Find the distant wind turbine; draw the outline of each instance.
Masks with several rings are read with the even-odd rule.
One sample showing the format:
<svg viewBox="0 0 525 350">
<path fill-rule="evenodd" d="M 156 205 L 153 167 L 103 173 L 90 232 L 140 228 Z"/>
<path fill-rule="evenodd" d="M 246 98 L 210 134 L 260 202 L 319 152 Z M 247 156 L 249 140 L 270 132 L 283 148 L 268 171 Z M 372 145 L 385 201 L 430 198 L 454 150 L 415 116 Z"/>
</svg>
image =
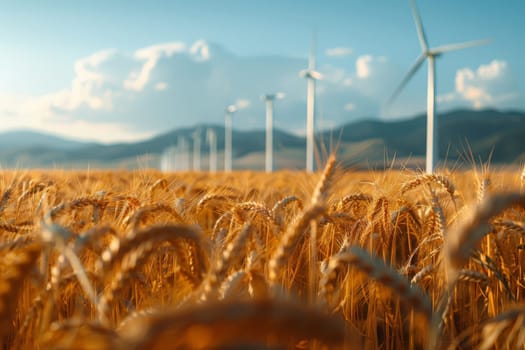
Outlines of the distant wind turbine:
<svg viewBox="0 0 525 350">
<path fill-rule="evenodd" d="M 210 148 L 209 153 L 209 171 L 213 173 L 217 172 L 217 142 L 215 130 L 211 129 L 213 128 L 208 128 L 207 131 L 206 136 L 207 144 L 208 142 Z"/>
<path fill-rule="evenodd" d="M 176 169 L 186 171 L 189 169 L 189 148 L 188 143 L 185 137 L 183 136 L 179 136 L 178 138 L 177 153 L 178 157 L 177 162 L 176 166 L 175 164 Z"/>
<path fill-rule="evenodd" d="M 269 173 L 273 171 L 273 101 L 276 99 L 280 99 L 284 98 L 285 94 L 280 92 L 275 94 L 267 94 L 262 96 L 262 98 L 266 104 L 266 139 L 265 162 L 265 170 Z"/>
<path fill-rule="evenodd" d="M 201 169 L 201 131 L 198 127 L 192 135 L 193 141 L 193 170 L 196 171 L 200 171 Z"/>
<path fill-rule="evenodd" d="M 171 146 L 167 148 L 166 148 L 161 155 L 160 164 L 161 167 L 161 171 L 166 172 L 171 172 L 175 170 L 175 158 L 177 154 L 177 150 L 176 147 Z"/>
<path fill-rule="evenodd" d="M 315 82 L 323 77 L 321 74 L 315 70 L 315 33 L 312 37 L 311 51 L 309 59 L 309 64 L 308 69 L 301 71 L 299 76 L 307 79 L 307 109 L 306 132 L 306 168 L 307 172 L 313 172 L 314 168 L 314 125 L 315 103 Z"/>
<path fill-rule="evenodd" d="M 237 111 L 237 107 L 234 105 L 230 105 L 226 107 L 225 114 L 225 149 L 224 158 L 225 156 L 224 165 L 224 170 L 227 172 L 231 172 L 232 168 L 232 120 L 233 114 Z"/>
<path fill-rule="evenodd" d="M 490 40 L 479 40 L 446 45 L 433 48 L 429 48 L 428 42 L 423 27 L 422 22 L 416 4 L 415 0 L 410 0 L 411 7 L 422 52 L 416 60 L 389 100 L 390 103 L 397 97 L 408 82 L 417 71 L 427 58 L 428 60 L 428 74 L 427 97 L 427 124 L 426 147 L 426 173 L 433 173 L 438 157 L 438 130 L 435 119 L 435 92 L 436 88 L 435 71 L 435 58 L 446 52 L 459 50 L 485 44 Z"/>
</svg>

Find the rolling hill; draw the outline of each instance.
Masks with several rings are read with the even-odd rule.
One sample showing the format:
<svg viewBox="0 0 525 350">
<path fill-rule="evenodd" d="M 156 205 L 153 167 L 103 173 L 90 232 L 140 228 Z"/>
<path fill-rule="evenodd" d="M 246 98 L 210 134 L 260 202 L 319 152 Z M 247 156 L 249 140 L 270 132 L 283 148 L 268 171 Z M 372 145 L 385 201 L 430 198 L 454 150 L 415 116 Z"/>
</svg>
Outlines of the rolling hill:
<svg viewBox="0 0 525 350">
<path fill-rule="evenodd" d="M 183 136 L 189 139 L 196 128 L 200 130 L 203 141 L 206 128 L 212 128 L 216 131 L 219 153 L 224 147 L 224 130 L 222 126 L 202 125 L 196 127 L 179 129 L 136 143 L 122 143 L 106 145 L 65 140 L 55 136 L 31 132 L 17 131 L 0 135 L 0 164 L 4 167 L 85 167 L 88 163 L 95 167 L 157 167 L 159 154 L 168 147 L 176 144 L 178 138 Z M 488 160 L 492 152 L 492 163 L 511 163 L 525 161 L 525 113 L 517 111 L 478 110 L 457 110 L 439 115 L 439 146 L 441 158 L 447 157 L 449 161 L 455 161 L 458 157 L 468 158 L 469 148 L 476 159 Z M 377 167 L 386 164 L 385 157 L 391 157 L 419 164 L 425 153 L 425 115 L 419 115 L 414 117 L 395 121 L 365 120 L 344 125 L 327 132 L 322 132 L 317 135 L 317 142 L 325 144 L 327 149 L 332 144 L 338 144 L 339 157 L 345 164 L 364 167 L 371 166 Z M 233 131 L 234 164 L 235 168 L 246 168 L 263 169 L 265 134 L 263 130 Z M 274 141 L 277 167 L 301 168 L 303 164 L 305 139 L 279 129 L 274 131 Z M 206 157 L 207 147 L 203 144 L 202 155 Z"/>
</svg>

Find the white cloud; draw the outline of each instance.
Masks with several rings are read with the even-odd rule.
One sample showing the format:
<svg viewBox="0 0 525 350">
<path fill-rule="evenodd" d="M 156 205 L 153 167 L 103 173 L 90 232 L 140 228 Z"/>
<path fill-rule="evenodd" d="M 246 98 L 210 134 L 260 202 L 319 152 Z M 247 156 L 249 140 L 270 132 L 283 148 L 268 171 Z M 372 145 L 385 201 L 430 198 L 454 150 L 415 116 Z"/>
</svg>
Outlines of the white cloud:
<svg viewBox="0 0 525 350">
<path fill-rule="evenodd" d="M 114 59 L 116 55 L 116 49 L 107 49 L 95 53 L 87 57 L 77 60 L 74 65 L 75 77 L 72 82 L 70 89 L 66 89 L 39 97 L 42 102 L 50 105 L 50 107 L 66 111 L 71 111 L 84 106 L 94 110 L 112 110 L 112 100 L 114 92 L 107 86 L 115 83 L 114 72 L 108 72 L 101 68 L 106 63 Z"/>
<path fill-rule="evenodd" d="M 124 123 L 106 122 L 89 122 L 82 120 L 70 120 L 66 123 L 59 123 L 45 124 L 40 126 L 39 129 L 50 133 L 63 135 L 71 139 L 91 141 L 96 141 L 105 143 L 116 142 L 126 142 L 144 139 L 154 136 L 155 133 L 150 131 L 142 131 L 130 130 L 129 125 Z"/>
<path fill-rule="evenodd" d="M 97 71 L 97 69 L 101 64 L 109 59 L 116 53 L 116 49 L 107 49 L 95 53 L 87 57 L 81 59 L 76 62 L 74 66 L 75 70 L 76 76 L 77 81 L 81 82 L 90 81 L 96 81 L 100 82 L 104 81 L 104 75 Z"/>
<path fill-rule="evenodd" d="M 369 55 L 364 55 L 366 56 L 360 56 L 356 61 L 356 71 L 357 77 L 361 79 L 366 78 L 371 75 L 370 74 L 370 69 L 369 65 L 373 58 Z"/>
<path fill-rule="evenodd" d="M 50 96 L 37 97 L 17 95 L 0 95 L 0 118 L 2 118 L 1 130 L 18 129 L 25 129 L 29 128 L 63 136 L 72 139 L 91 141 L 110 142 L 122 142 L 143 139 L 152 136 L 155 132 L 135 130 L 129 125 L 124 122 L 110 122 L 98 121 L 98 122 L 69 118 L 67 114 L 56 115 L 50 107 Z"/>
<path fill-rule="evenodd" d="M 351 48 L 347 47 L 334 47 L 336 48 L 331 48 L 326 50 L 325 53 L 327 56 L 332 57 L 342 57 L 349 56 L 353 54 L 353 50 Z"/>
<path fill-rule="evenodd" d="M 194 56 L 197 61 L 208 61 L 210 58 L 210 50 L 208 45 L 206 41 L 201 39 L 201 40 L 196 41 L 191 47 L 189 52 Z"/>
<path fill-rule="evenodd" d="M 105 141 L 127 140 L 200 123 L 222 124 L 224 108 L 230 103 L 235 103 L 239 116 L 235 121 L 235 128 L 264 127 L 265 104 L 259 99 L 262 94 L 281 91 L 286 93 L 286 98 L 275 102 L 275 126 L 289 130 L 304 130 L 306 107 L 306 82 L 296 74 L 307 65 L 306 60 L 292 57 L 246 57 L 234 55 L 218 46 L 200 40 L 192 44 L 177 42 L 148 46 L 129 53 L 112 49 L 99 51 L 74 63 L 75 75 L 70 86 L 41 96 L 0 96 L 0 116 L 3 122 L 0 129 L 30 127 L 62 134 L 66 136 Z M 401 70 L 382 56 L 362 55 L 356 58 L 355 69 L 345 69 L 335 65 L 326 65 L 319 68 L 325 79 L 318 82 L 318 115 L 339 125 L 364 116 L 378 116 L 381 112 L 380 107 L 400 79 Z M 170 93 L 159 93 L 168 89 Z"/>
<path fill-rule="evenodd" d="M 507 62 L 502 60 L 496 59 L 485 65 L 481 65 L 475 70 L 468 68 L 462 68 L 457 71 L 455 81 L 455 92 L 459 98 L 470 103 L 475 108 L 481 108 L 489 106 L 497 106 L 499 102 L 504 101 L 511 97 L 515 89 L 511 73 Z"/>
<path fill-rule="evenodd" d="M 179 52 L 183 52 L 186 48 L 185 44 L 181 42 L 172 42 L 170 43 L 160 44 L 140 49 L 135 52 L 135 58 L 141 61 L 145 61 L 140 70 L 131 72 L 128 79 L 124 83 L 124 87 L 129 90 L 142 91 L 148 82 L 149 82 L 151 73 L 156 66 L 158 61 L 163 57 L 170 57 Z"/>
<path fill-rule="evenodd" d="M 251 105 L 251 104 L 250 100 L 246 99 L 238 99 L 235 103 L 237 110 L 242 110 L 250 107 Z"/>
<path fill-rule="evenodd" d="M 373 67 L 379 64 L 385 64 L 387 61 L 385 57 L 379 56 L 375 57 L 371 55 L 364 55 L 359 57 L 356 61 L 356 73 L 358 78 L 361 79 L 369 78 L 374 72 Z"/>
<path fill-rule="evenodd" d="M 155 84 L 155 90 L 160 91 L 166 90 L 168 88 L 168 84 L 165 82 L 159 82 Z"/>
<path fill-rule="evenodd" d="M 347 111 L 354 111 L 356 108 L 355 104 L 351 103 L 348 103 L 344 105 L 344 110 Z"/>
</svg>

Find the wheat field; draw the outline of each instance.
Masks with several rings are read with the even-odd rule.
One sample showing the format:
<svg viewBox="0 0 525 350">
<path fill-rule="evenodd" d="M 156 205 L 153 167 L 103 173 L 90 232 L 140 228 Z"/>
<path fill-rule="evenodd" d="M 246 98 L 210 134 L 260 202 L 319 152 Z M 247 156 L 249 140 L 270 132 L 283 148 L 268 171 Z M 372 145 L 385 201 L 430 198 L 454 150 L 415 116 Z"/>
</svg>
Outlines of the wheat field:
<svg viewBox="0 0 525 350">
<path fill-rule="evenodd" d="M 155 171 L 3 171 L 0 182 L 0 337 L 4 349 L 452 349 L 513 349 L 525 347 L 525 173 L 514 169 L 447 171 L 426 175 L 411 171 L 357 172 L 340 170 L 334 157 L 329 157 L 323 170 L 315 174 L 282 171 L 270 174 L 252 172 L 163 174 Z"/>
</svg>

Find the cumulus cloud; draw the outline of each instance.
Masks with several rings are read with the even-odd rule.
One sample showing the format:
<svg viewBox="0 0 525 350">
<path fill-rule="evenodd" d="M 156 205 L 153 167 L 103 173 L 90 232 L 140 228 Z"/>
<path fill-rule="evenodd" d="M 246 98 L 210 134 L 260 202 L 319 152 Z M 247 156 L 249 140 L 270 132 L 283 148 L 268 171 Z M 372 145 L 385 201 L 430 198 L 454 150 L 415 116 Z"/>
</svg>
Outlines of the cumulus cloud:
<svg viewBox="0 0 525 350">
<path fill-rule="evenodd" d="M 115 79 L 115 72 L 104 69 L 104 64 L 109 61 L 114 59 L 116 55 L 116 50 L 112 49 L 107 49 L 78 60 L 74 65 L 75 76 L 70 89 L 66 89 L 40 97 L 52 107 L 60 110 L 71 111 L 79 108 L 83 106 L 93 110 L 112 110 L 112 98 L 115 90 L 109 87 L 115 83 L 119 83 Z"/>
<path fill-rule="evenodd" d="M 364 55 L 359 57 L 356 61 L 356 74 L 359 79 L 365 79 L 370 77 L 373 73 L 377 74 L 377 71 L 373 68 L 380 65 L 384 65 L 387 61 L 385 57 L 381 56 L 375 57 L 371 55 Z"/>
<path fill-rule="evenodd" d="M 495 106 L 501 101 L 511 97 L 515 89 L 513 85 L 512 76 L 507 62 L 502 60 L 496 59 L 485 65 L 480 65 L 475 71 L 469 68 L 463 68 L 457 71 L 456 75 L 455 84 L 456 92 L 460 98 L 471 103 L 474 108 L 482 108 L 488 106 Z"/>
<path fill-rule="evenodd" d="M 477 109 L 490 107 L 497 108 L 525 108 L 523 96 L 516 87 L 512 71 L 510 65 L 505 60 L 495 59 L 488 63 L 480 65 L 477 69 L 467 67 L 459 69 L 456 73 L 455 80 L 455 90 L 438 96 L 437 101 L 450 107 L 467 106 Z"/>
<path fill-rule="evenodd" d="M 128 53 L 113 49 L 102 50 L 74 62 L 74 76 L 69 87 L 40 96 L 0 96 L 0 115 L 5 121 L 1 128 L 30 126 L 72 137 L 105 141 L 122 141 L 168 131 L 174 128 L 206 123 L 222 124 L 224 107 L 233 103 L 238 108 L 235 128 L 264 128 L 265 103 L 259 99 L 261 95 L 281 91 L 286 93 L 286 98 L 275 103 L 275 126 L 289 130 L 304 130 L 306 109 L 306 81 L 298 77 L 298 72 L 308 64 L 306 59 L 281 56 L 244 57 L 235 55 L 214 44 L 199 40 L 189 44 L 177 41 L 144 47 Z M 331 64 L 319 67 L 325 79 L 318 81 L 318 121 L 325 120 L 340 124 L 362 117 L 378 116 L 381 106 L 400 78 L 399 68 L 382 56 L 363 55 L 356 57 L 354 68 L 346 69 Z M 492 75 L 490 70 L 481 74 Z"/>
<path fill-rule="evenodd" d="M 375 101 L 378 106 L 383 105 L 385 101 L 392 92 L 401 78 L 401 71 L 399 67 L 383 56 L 361 55 L 356 59 L 355 68 L 355 77 L 350 81 L 344 81 L 345 85 L 350 86 L 361 95 L 364 95 Z"/>
<path fill-rule="evenodd" d="M 325 53 L 327 56 L 332 57 L 344 57 L 349 56 L 353 54 L 353 50 L 351 48 L 347 47 L 334 47 L 336 48 L 331 48 L 326 50 Z"/>
<path fill-rule="evenodd" d="M 238 111 L 239 110 L 240 110 L 248 108 L 252 105 L 251 104 L 250 100 L 246 99 L 237 99 L 236 103 L 235 101 L 235 105 Z"/>
<path fill-rule="evenodd" d="M 191 46 L 190 51 L 190 52 L 194 57 L 197 61 L 206 61 L 210 59 L 210 50 L 208 44 L 203 40 L 198 40 Z"/>
<path fill-rule="evenodd" d="M 155 45 L 138 50 L 135 53 L 135 58 L 144 62 L 142 65 L 140 70 L 131 72 L 129 78 L 124 83 L 124 87 L 129 90 L 142 91 L 150 79 L 151 72 L 154 70 L 159 60 L 163 57 L 170 57 L 179 52 L 183 52 L 185 49 L 185 44 L 181 42 L 175 42 L 169 43 Z"/>
</svg>

